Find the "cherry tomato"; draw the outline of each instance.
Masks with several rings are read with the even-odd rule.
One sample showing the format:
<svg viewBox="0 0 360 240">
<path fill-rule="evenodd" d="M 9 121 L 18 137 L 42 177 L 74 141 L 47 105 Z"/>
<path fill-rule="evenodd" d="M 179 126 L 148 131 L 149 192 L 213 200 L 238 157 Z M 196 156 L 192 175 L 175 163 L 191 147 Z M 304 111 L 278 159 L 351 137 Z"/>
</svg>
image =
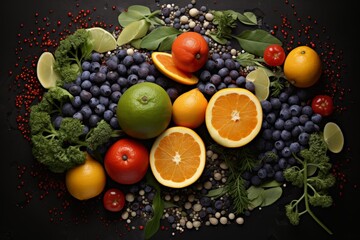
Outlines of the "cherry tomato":
<svg viewBox="0 0 360 240">
<path fill-rule="evenodd" d="M 264 55 L 263 57 L 266 64 L 270 66 L 279 66 L 283 64 L 285 60 L 286 56 L 284 49 L 280 45 L 276 44 L 270 44 L 264 51 Z"/>
<path fill-rule="evenodd" d="M 110 188 L 104 193 L 103 198 L 103 202 L 104 208 L 108 210 L 108 211 L 117 212 L 121 211 L 125 205 L 125 198 L 124 194 L 121 190 L 114 188 Z"/>
<path fill-rule="evenodd" d="M 333 99 L 330 96 L 326 95 L 318 95 L 314 97 L 312 101 L 312 105 L 311 106 L 314 112 L 319 114 L 322 116 L 327 116 L 331 115 L 334 109 L 333 103 Z"/>
</svg>

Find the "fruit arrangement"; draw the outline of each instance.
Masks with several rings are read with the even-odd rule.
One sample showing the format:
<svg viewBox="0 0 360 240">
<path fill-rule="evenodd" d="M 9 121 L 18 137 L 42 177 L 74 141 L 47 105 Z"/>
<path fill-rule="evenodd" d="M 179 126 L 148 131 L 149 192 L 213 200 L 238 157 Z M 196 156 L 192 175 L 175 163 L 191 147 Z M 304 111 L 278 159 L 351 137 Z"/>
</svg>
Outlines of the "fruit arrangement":
<svg viewBox="0 0 360 240">
<path fill-rule="evenodd" d="M 232 221 L 241 222 L 243 214 L 251 209 L 269 206 L 282 196 L 282 184 L 289 183 L 304 190 L 306 210 L 328 233 L 333 234 L 313 213 L 310 207 L 330 207 L 333 201 L 327 190 L 335 184 L 327 152 L 338 153 L 343 149 L 344 137 L 337 123 L 325 121 L 334 112 L 331 96 L 323 95 L 311 96 L 308 91 L 319 82 L 322 72 L 321 57 L 313 48 L 303 45 L 286 52 L 278 39 L 263 29 L 247 30 L 237 36 L 230 34 L 237 22 L 249 25 L 257 25 L 256 15 L 250 12 L 242 14 L 230 10 L 213 11 L 204 7 L 188 7 L 183 10 L 163 5 L 160 11 L 155 13 L 145 6 L 133 5 L 119 15 L 121 30 L 111 33 L 100 27 L 79 29 L 62 40 L 54 53 L 44 52 L 39 58 L 37 65 L 37 78 L 46 91 L 40 103 L 32 106 L 30 115 L 31 141 L 34 157 L 52 171 L 66 174 L 66 186 L 69 193 L 79 201 L 102 196 L 105 209 L 116 212 L 125 211 L 124 207 L 134 202 L 125 197 L 127 189 L 145 183 L 153 205 L 147 204 L 151 224 L 145 226 L 146 237 L 151 237 L 158 230 L 152 223 L 163 218 L 164 202 L 172 202 L 163 197 L 173 194 L 179 196 L 184 189 L 192 193 L 200 183 L 201 189 L 195 193 L 196 201 L 190 206 L 196 214 L 193 221 L 187 220 L 183 227 L 198 228 L 203 221 L 213 225 Z M 284 210 L 290 222 L 295 225 L 299 224 L 298 199 L 288 204 Z M 169 223 L 184 221 L 180 213 L 166 217 Z M 224 209 L 231 211 L 232 217 L 215 216 Z M 237 40 L 242 50 L 231 48 L 231 39 Z M 108 181 L 118 184 L 116 188 L 105 189 Z M 210 177 L 207 171 L 213 171 Z"/>
</svg>

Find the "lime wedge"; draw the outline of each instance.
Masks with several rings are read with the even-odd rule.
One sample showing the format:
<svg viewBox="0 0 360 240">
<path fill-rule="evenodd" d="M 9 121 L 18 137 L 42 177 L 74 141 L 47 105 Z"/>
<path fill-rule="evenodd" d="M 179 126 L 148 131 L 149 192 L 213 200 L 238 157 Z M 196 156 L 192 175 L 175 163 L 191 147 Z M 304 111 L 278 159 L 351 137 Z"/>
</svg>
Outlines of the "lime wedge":
<svg viewBox="0 0 360 240">
<path fill-rule="evenodd" d="M 55 58 L 51 52 L 43 52 L 40 56 L 37 63 L 37 77 L 40 83 L 44 88 L 48 89 L 56 86 L 56 82 L 60 79 L 60 76 L 54 71 L 53 66 L 55 62 Z"/>
<path fill-rule="evenodd" d="M 260 101 L 262 101 L 268 98 L 270 91 L 270 80 L 264 69 L 260 68 L 258 68 L 254 70 L 247 74 L 246 79 L 246 81 L 250 81 L 254 83 L 255 87 L 255 94 Z"/>
<path fill-rule="evenodd" d="M 114 50 L 117 46 L 116 40 L 112 34 L 106 30 L 100 27 L 94 27 L 87 29 L 90 33 L 90 35 L 93 41 L 94 49 L 97 52 L 101 53 Z"/>
<path fill-rule="evenodd" d="M 336 123 L 332 122 L 328 122 L 324 127 L 323 134 L 324 140 L 326 143 L 328 147 L 329 151 L 333 152 L 334 153 L 338 153 L 343 149 L 344 143 L 344 137 L 342 131 L 338 125 Z"/>
</svg>

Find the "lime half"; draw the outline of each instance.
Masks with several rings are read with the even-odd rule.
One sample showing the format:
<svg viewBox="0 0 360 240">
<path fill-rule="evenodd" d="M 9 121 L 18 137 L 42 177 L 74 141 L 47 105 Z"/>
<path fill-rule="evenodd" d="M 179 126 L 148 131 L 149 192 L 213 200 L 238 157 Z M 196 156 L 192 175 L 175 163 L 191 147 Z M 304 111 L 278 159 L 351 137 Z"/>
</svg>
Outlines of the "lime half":
<svg viewBox="0 0 360 240">
<path fill-rule="evenodd" d="M 44 88 L 48 89 L 52 87 L 55 87 L 56 85 L 57 80 L 61 77 L 54 71 L 53 66 L 55 62 L 55 58 L 51 52 L 43 52 L 40 56 L 37 63 L 37 77 L 40 83 Z"/>
<path fill-rule="evenodd" d="M 94 49 L 97 52 L 101 53 L 114 50 L 117 46 L 116 40 L 112 34 L 106 30 L 100 27 L 94 27 L 87 29 L 90 33 L 90 35 L 93 41 Z"/>
<path fill-rule="evenodd" d="M 258 68 L 254 70 L 247 74 L 246 79 L 246 81 L 249 81 L 254 83 L 255 87 L 255 94 L 259 100 L 260 101 L 262 101 L 268 98 L 270 91 L 270 80 L 268 76 L 265 71 L 261 68 Z"/>
<path fill-rule="evenodd" d="M 323 133 L 324 139 L 328 147 L 329 151 L 333 152 L 334 153 L 338 153 L 343 149 L 344 143 L 344 137 L 342 131 L 338 125 L 336 123 L 332 122 L 328 122 L 324 127 Z"/>
</svg>

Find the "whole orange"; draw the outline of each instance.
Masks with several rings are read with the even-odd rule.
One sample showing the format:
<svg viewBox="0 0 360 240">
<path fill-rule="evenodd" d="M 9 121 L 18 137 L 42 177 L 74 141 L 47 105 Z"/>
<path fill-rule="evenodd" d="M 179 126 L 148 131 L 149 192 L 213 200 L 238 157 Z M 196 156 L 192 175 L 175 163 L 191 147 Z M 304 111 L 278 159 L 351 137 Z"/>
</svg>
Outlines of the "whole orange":
<svg viewBox="0 0 360 240">
<path fill-rule="evenodd" d="M 116 182 L 122 184 L 133 184 L 139 182 L 145 175 L 147 171 L 149 164 L 149 152 L 143 143 L 137 140 L 129 138 L 122 138 L 114 143 L 107 151 L 105 155 L 104 162 L 105 169 L 110 178 Z"/>
<path fill-rule="evenodd" d="M 171 52 L 173 61 L 176 67 L 185 72 L 190 72 L 190 73 L 198 71 L 207 61 L 209 52 L 209 48 L 208 44 L 202 35 L 196 32 L 184 32 L 179 35 L 174 41 L 172 45 Z"/>
<path fill-rule="evenodd" d="M 175 100 L 173 104 L 173 108 L 172 117 L 173 121 L 176 125 L 191 128 L 196 128 L 200 126 L 205 120 L 205 115 L 206 109 L 208 102 L 207 100 L 197 87 L 193 89 L 188 91 L 182 94 L 177 98 Z"/>
<path fill-rule="evenodd" d="M 319 79 L 321 75 L 322 71 L 322 67 L 321 60 L 317 52 L 313 49 L 307 46 L 299 46 L 290 51 L 285 60 L 284 65 L 284 70 L 285 78 L 292 84 L 297 87 L 306 88 L 311 86 L 315 84 Z"/>
<path fill-rule="evenodd" d="M 84 163 L 73 168 L 67 171 L 65 177 L 65 181 L 68 192 L 74 197 L 79 200 L 86 200 L 97 196 L 104 190 L 106 182 L 106 174 L 103 165 L 90 156 L 87 152 L 86 154 L 86 158 Z"/>
</svg>

